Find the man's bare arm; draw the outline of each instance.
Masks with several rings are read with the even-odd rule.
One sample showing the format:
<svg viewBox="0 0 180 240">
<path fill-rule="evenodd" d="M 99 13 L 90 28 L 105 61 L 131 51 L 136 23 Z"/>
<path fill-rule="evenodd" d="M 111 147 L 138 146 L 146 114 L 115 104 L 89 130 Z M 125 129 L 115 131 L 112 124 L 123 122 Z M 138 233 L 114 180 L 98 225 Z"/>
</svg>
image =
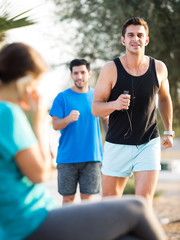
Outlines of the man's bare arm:
<svg viewBox="0 0 180 240">
<path fill-rule="evenodd" d="M 117 71 L 114 63 L 113 62 L 109 62 L 103 67 L 101 71 L 96 85 L 95 90 L 92 106 L 92 114 L 97 117 L 105 117 L 110 115 L 113 111 L 117 110 L 128 109 L 130 102 L 130 96 L 126 94 L 122 94 L 114 101 L 107 102 L 111 93 L 111 91 L 115 84 L 117 79 Z"/>
<path fill-rule="evenodd" d="M 157 74 L 159 79 L 160 79 L 160 87 L 158 95 L 159 95 L 158 102 L 158 106 L 161 117 L 166 131 L 172 131 L 172 125 L 173 111 L 171 97 L 169 91 L 169 84 L 167 76 L 168 75 L 166 66 L 161 62 L 160 61 L 156 63 Z M 166 148 L 168 148 L 172 147 L 173 143 L 173 141 L 172 136 L 164 136 L 162 141 L 162 145 Z"/>
</svg>

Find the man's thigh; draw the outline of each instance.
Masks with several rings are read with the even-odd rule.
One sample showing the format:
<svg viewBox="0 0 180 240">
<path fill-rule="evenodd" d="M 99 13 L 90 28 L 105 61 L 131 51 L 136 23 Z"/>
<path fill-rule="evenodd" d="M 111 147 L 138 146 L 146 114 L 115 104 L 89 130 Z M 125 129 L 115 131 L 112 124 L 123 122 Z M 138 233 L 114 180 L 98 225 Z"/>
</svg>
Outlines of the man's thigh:
<svg viewBox="0 0 180 240">
<path fill-rule="evenodd" d="M 99 162 L 87 162 L 82 164 L 82 167 L 79 172 L 79 177 L 80 193 L 85 194 L 91 195 L 92 194 L 96 194 L 100 192 L 101 180 L 101 172 L 100 167 L 101 169 L 101 163 Z"/>
<path fill-rule="evenodd" d="M 103 196 L 122 196 L 124 189 L 128 179 L 128 177 L 118 177 L 103 175 L 102 178 L 102 184 Z"/>
<path fill-rule="evenodd" d="M 134 173 L 135 177 L 135 194 L 138 195 L 145 197 L 151 204 L 153 199 L 154 194 L 158 179 L 159 171 L 155 170 L 152 171 L 144 171 L 136 172 Z"/>
</svg>

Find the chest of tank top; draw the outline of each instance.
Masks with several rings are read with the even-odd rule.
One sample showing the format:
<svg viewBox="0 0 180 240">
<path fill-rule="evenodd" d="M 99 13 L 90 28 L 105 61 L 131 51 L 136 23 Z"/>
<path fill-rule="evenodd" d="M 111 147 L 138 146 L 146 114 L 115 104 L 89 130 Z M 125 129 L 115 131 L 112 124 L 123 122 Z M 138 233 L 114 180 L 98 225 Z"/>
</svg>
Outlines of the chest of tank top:
<svg viewBox="0 0 180 240">
<path fill-rule="evenodd" d="M 134 109 L 139 109 L 140 107 L 142 112 L 142 107 L 150 104 L 152 100 L 157 93 L 159 88 L 159 85 L 158 80 L 156 75 L 155 64 L 154 59 L 150 58 L 149 67 L 147 71 L 142 75 L 140 76 L 133 76 L 131 75 L 126 71 L 121 63 L 119 58 L 114 58 L 114 63 L 116 64 L 117 72 L 117 79 L 116 83 L 111 92 L 111 94 L 108 100 L 108 101 L 112 101 L 117 99 L 121 93 L 122 95 L 124 91 L 124 90 L 128 90 L 130 95 L 131 95 L 131 101 L 134 101 Z"/>
<path fill-rule="evenodd" d="M 124 68 L 119 58 L 113 59 L 117 69 L 117 80 L 112 90 L 108 101 L 113 101 L 117 99 L 125 90 L 128 90 L 131 97 L 130 108 L 129 106 L 128 112 L 131 119 L 132 125 L 132 131 L 131 135 L 128 139 L 124 139 L 124 135 L 129 127 L 129 123 L 127 117 L 126 111 L 115 111 L 110 115 L 109 122 L 109 129 L 106 137 L 110 142 L 126 144 L 136 144 L 143 143 L 150 140 L 152 136 L 152 132 L 156 126 L 157 119 L 156 118 L 156 98 L 159 87 L 158 79 L 157 79 L 155 67 L 155 60 L 150 57 L 149 66 L 148 70 L 144 74 L 140 76 L 133 76 L 128 73 Z M 154 135 L 158 137 L 158 132 Z"/>
</svg>

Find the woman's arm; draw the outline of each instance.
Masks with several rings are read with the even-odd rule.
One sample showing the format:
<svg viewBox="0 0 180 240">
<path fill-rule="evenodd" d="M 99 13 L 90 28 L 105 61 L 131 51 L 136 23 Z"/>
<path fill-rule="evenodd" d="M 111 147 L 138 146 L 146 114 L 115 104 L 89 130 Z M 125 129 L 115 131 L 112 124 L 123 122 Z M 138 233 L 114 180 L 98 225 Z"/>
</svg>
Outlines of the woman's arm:
<svg viewBox="0 0 180 240">
<path fill-rule="evenodd" d="M 48 144 L 46 140 L 47 138 L 44 133 L 44 125 L 45 117 L 47 116 L 47 112 L 42 103 L 42 99 L 36 89 L 30 89 L 32 88 L 26 90 L 26 99 L 29 105 L 29 108 L 31 112 L 31 125 L 34 132 L 38 141 L 38 144 L 36 144 L 30 147 L 31 148 L 24 149 L 18 152 L 15 157 L 15 160 L 19 168 L 23 175 L 27 176 L 33 183 L 37 183 L 42 182 L 46 180 L 50 173 L 51 167 L 51 160 L 49 148 Z"/>
</svg>

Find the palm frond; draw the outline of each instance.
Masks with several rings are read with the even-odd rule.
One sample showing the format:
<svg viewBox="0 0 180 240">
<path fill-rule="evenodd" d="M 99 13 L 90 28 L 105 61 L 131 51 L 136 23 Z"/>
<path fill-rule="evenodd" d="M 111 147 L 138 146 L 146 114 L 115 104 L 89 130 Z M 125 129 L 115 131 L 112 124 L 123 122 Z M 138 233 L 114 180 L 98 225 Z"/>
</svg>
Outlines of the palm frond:
<svg viewBox="0 0 180 240">
<path fill-rule="evenodd" d="M 18 28 L 31 25 L 35 23 L 36 22 L 30 21 L 29 21 L 27 17 L 22 18 L 17 20 L 9 20 L 3 17 L 0 17 L 0 34 L 11 29 Z"/>
<path fill-rule="evenodd" d="M 29 12 L 33 10 L 34 9 L 30 9 L 28 10 L 27 10 L 19 14 L 14 17 L 13 17 L 10 19 L 8 20 L 12 20 L 16 19 L 21 16 L 24 15 L 24 14 Z"/>
<path fill-rule="evenodd" d="M 29 9 L 20 13 L 15 14 L 15 16 L 10 16 L 13 14 L 9 12 L 11 12 L 13 10 L 14 13 L 15 9 L 15 5 L 17 9 L 17 5 L 15 4 L 10 4 L 6 2 L 6 4 L 2 3 L 2 7 L 0 3 L 0 10 L 1 8 L 0 15 L 0 41 L 1 41 L 5 38 L 6 34 L 6 31 L 17 28 L 28 26 L 37 23 L 34 21 L 29 19 L 29 16 L 26 14 L 33 10 L 31 9 Z"/>
</svg>

